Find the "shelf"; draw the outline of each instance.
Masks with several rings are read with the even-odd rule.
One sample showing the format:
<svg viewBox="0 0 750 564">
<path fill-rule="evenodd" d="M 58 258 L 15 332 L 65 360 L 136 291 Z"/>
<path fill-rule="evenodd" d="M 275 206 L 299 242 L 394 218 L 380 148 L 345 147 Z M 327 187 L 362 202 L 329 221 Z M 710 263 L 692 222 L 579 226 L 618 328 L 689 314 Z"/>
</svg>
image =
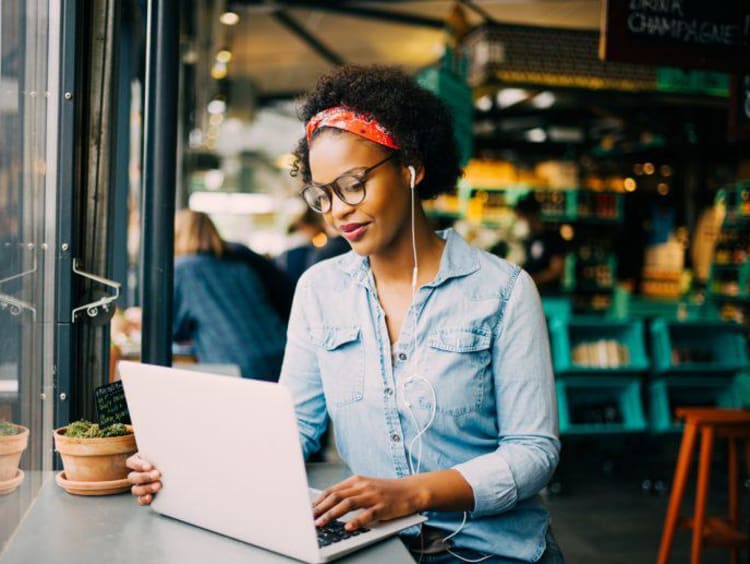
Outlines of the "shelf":
<svg viewBox="0 0 750 564">
<path fill-rule="evenodd" d="M 485 204 L 492 208 L 506 208 L 512 210 L 518 198 L 529 192 L 534 192 L 541 205 L 541 214 L 543 221 L 551 223 L 578 223 L 612 225 L 622 221 L 624 214 L 624 203 L 623 194 L 618 192 L 605 192 L 577 189 L 556 190 L 539 188 L 527 183 L 517 183 L 501 186 L 473 186 L 466 184 L 459 190 L 458 201 L 459 211 L 443 212 L 434 208 L 426 210 L 430 216 L 453 219 L 473 217 L 477 222 L 481 221 L 481 211 Z M 607 215 L 596 212 L 600 209 L 614 211 L 614 215 Z M 581 202 L 594 211 L 581 211 Z M 508 197 L 495 198 L 492 194 L 508 194 Z"/>
<path fill-rule="evenodd" d="M 683 425 L 674 418 L 674 410 L 678 407 L 719 407 L 736 408 L 741 406 L 736 383 L 736 377 L 731 376 L 726 378 L 694 378 L 672 377 L 661 378 L 652 382 L 649 387 L 649 421 L 652 430 L 659 433 L 668 432 L 679 432 Z"/>
<path fill-rule="evenodd" d="M 633 374 L 648 370 L 649 362 L 646 355 L 642 321 L 636 320 L 615 320 L 574 317 L 567 321 L 556 319 L 552 320 L 549 325 L 551 341 L 553 366 L 556 374 L 560 375 L 583 374 L 590 375 L 594 374 L 603 375 Z M 588 358 L 587 363 L 575 362 L 576 349 L 579 353 Z"/>
<path fill-rule="evenodd" d="M 656 373 L 687 374 L 724 374 L 738 371 L 749 367 L 743 327 L 737 323 L 717 320 L 687 321 L 667 321 L 663 319 L 655 319 L 650 328 L 654 369 Z M 680 354 L 693 355 L 693 360 L 688 359 L 682 360 L 678 358 Z M 698 360 L 701 356 L 706 360 Z"/>
<path fill-rule="evenodd" d="M 736 302 L 750 302 L 750 294 L 742 294 L 734 295 L 711 292 L 710 291 L 709 296 L 713 299 Z"/>
<path fill-rule="evenodd" d="M 628 433 L 645 431 L 647 427 L 641 399 L 641 383 L 638 377 L 624 378 L 625 377 L 604 379 L 598 378 L 574 377 L 556 381 L 560 433 L 566 435 Z"/>
<path fill-rule="evenodd" d="M 701 304 L 693 302 L 689 299 L 662 299 L 639 296 L 633 296 L 628 299 L 627 310 L 622 317 L 627 317 L 647 319 L 660 318 L 671 320 L 719 319 L 718 312 L 712 304 L 705 302 Z"/>
<path fill-rule="evenodd" d="M 715 270 L 724 271 L 731 271 L 740 270 L 743 268 L 747 268 L 747 262 L 743 262 L 741 263 L 733 263 L 725 264 L 713 263 L 711 268 Z"/>
</svg>

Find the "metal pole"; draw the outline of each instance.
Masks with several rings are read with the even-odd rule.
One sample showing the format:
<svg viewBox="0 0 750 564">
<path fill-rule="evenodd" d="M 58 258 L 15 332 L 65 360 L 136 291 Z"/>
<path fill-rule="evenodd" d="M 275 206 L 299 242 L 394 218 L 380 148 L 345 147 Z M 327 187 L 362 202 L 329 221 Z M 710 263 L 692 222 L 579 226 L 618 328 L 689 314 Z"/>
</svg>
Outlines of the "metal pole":
<svg viewBox="0 0 750 564">
<path fill-rule="evenodd" d="M 144 362 L 167 366 L 171 364 L 171 347 L 173 304 L 173 260 L 177 130 L 180 1 L 176 0 L 148 0 L 146 72 L 144 125 L 143 189 L 142 193 L 141 302 L 143 310 L 142 329 L 142 358 Z"/>
</svg>

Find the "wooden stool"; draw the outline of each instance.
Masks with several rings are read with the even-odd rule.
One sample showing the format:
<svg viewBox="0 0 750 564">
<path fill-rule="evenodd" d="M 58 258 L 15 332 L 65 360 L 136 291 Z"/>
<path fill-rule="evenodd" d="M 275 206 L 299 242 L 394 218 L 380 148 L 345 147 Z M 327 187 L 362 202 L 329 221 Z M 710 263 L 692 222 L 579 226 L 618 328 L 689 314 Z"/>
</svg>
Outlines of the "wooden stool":
<svg viewBox="0 0 750 564">
<path fill-rule="evenodd" d="M 740 550 L 748 544 L 748 537 L 739 528 L 739 480 L 736 439 L 744 439 L 746 463 L 750 469 L 750 411 L 716 408 L 677 408 L 676 416 L 685 420 L 685 424 L 667 513 L 658 558 L 658 564 L 667 564 L 675 531 L 678 526 L 692 529 L 691 564 L 701 563 L 704 544 L 731 548 L 731 564 L 739 564 Z M 708 494 L 712 451 L 715 437 L 728 439 L 729 443 L 729 515 L 727 519 L 716 517 L 706 517 L 706 505 Z M 701 444 L 694 514 L 692 518 L 679 518 L 679 512 L 690 469 L 693 451 L 699 430 L 701 435 Z"/>
</svg>

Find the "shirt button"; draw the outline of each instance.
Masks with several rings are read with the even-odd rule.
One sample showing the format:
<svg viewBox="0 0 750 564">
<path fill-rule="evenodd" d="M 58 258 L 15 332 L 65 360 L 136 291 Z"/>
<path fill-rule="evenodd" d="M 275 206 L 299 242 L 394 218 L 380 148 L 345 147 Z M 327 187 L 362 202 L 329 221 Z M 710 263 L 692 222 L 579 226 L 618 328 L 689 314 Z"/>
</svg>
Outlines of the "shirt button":
<svg viewBox="0 0 750 564">
<path fill-rule="evenodd" d="M 406 360 L 407 359 L 407 355 L 406 354 L 402 352 L 403 353 L 399 353 L 398 358 L 402 361 Z"/>
<path fill-rule="evenodd" d="M 397 434 L 395 433 L 391 435 L 391 438 L 393 442 L 400 442 L 400 436 Z"/>
<path fill-rule="evenodd" d="M 384 389 L 386 396 L 390 396 L 393 395 L 393 389 L 389 387 L 388 387 Z"/>
</svg>

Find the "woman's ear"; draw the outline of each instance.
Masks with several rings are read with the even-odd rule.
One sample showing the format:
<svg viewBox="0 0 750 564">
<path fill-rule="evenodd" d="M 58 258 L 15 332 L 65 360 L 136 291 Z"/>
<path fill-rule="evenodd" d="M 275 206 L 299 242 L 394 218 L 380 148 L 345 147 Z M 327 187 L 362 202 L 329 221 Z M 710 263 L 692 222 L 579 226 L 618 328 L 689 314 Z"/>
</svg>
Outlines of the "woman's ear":
<svg viewBox="0 0 750 564">
<path fill-rule="evenodd" d="M 424 167 L 419 163 L 413 163 L 405 165 L 405 179 L 407 184 L 411 186 L 412 180 L 412 174 L 413 178 L 414 188 L 417 188 L 422 181 L 424 177 Z"/>
</svg>

